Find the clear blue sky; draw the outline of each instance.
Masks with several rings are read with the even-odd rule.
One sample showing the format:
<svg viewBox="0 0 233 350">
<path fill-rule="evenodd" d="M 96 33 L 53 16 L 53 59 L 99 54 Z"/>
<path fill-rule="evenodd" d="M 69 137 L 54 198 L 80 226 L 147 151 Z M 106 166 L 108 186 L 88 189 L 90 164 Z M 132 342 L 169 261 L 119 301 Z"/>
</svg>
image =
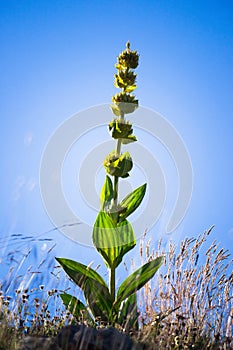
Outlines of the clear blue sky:
<svg viewBox="0 0 233 350">
<path fill-rule="evenodd" d="M 61 0 L 51 1 L 0 1 L 0 48 L 1 52 L 0 67 L 0 110 L 2 135 L 0 140 L 1 164 L 0 182 L 1 190 L 0 218 L 1 240 L 7 240 L 8 233 L 20 232 L 26 235 L 40 233 L 53 228 L 42 205 L 39 186 L 40 161 L 45 145 L 58 125 L 74 113 L 97 104 L 108 103 L 115 92 L 113 84 L 114 65 L 118 54 L 125 46 L 125 41 L 130 40 L 132 47 L 140 51 L 140 65 L 138 69 L 138 87 L 136 93 L 141 105 L 157 110 L 173 125 L 183 138 L 191 158 L 194 175 L 193 195 L 190 207 L 182 225 L 181 237 L 196 236 L 215 223 L 213 236 L 233 252 L 233 185 L 233 164 L 232 160 L 233 142 L 232 132 L 233 116 L 233 4 L 231 0 L 213 1 L 178 1 L 167 0 L 149 1 L 67 1 Z M 100 261 L 98 254 L 88 248 L 77 246 L 72 251 L 72 243 L 61 235 L 53 233 L 53 238 L 58 241 L 57 254 L 75 257 L 85 263 L 91 260 Z M 171 238 L 176 240 L 175 233 Z"/>
</svg>

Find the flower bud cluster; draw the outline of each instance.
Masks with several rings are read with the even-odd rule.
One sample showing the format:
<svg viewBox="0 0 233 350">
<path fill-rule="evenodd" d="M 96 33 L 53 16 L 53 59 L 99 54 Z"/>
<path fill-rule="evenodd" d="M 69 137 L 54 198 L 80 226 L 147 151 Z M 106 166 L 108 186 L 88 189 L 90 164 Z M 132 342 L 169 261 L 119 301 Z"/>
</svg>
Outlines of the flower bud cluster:
<svg viewBox="0 0 233 350">
<path fill-rule="evenodd" d="M 113 151 L 105 158 L 104 165 L 105 168 L 107 173 L 113 176 L 125 178 L 129 176 L 128 172 L 132 169 L 133 165 L 132 159 L 128 151 L 120 155 L 116 155 L 115 151 Z"/>
<path fill-rule="evenodd" d="M 122 88 L 125 90 L 123 91 L 129 92 L 133 91 L 136 87 L 135 83 L 136 81 L 136 75 L 134 72 L 127 69 L 128 70 L 119 70 L 118 74 L 115 74 L 115 83 L 114 85 L 118 88 Z"/>
<path fill-rule="evenodd" d="M 131 134 L 133 133 L 133 131 L 132 124 L 129 122 L 127 122 L 117 119 L 118 118 L 114 119 L 109 123 L 109 131 L 111 132 L 111 136 L 115 139 L 122 139 L 122 143 L 125 144 L 132 142 L 137 140 L 135 136 Z"/>
<path fill-rule="evenodd" d="M 133 69 L 137 68 L 138 64 L 139 58 L 137 51 L 130 51 L 130 44 L 129 41 L 126 45 L 126 49 L 118 56 L 118 63 L 115 65 L 118 71 L 115 75 L 115 80 L 114 84 L 117 88 L 121 88 L 123 90 L 112 97 L 113 106 L 111 106 L 114 114 L 117 116 L 123 116 L 121 115 L 132 113 L 138 106 L 138 101 L 135 97 L 131 92 L 135 90 L 137 86 L 136 85 L 136 75 L 133 71 Z"/>
<path fill-rule="evenodd" d="M 109 131 L 112 137 L 117 140 L 117 150 L 110 153 L 105 159 L 104 164 L 107 174 L 112 175 L 110 176 L 125 178 L 129 176 L 129 172 L 133 166 L 132 158 L 128 152 L 122 153 L 120 151 L 121 144 L 126 144 L 132 142 L 137 141 L 136 137 L 133 134 L 132 124 L 124 119 L 125 114 L 133 113 L 138 106 L 138 101 L 131 92 L 136 89 L 136 75 L 133 70 L 138 66 L 139 56 L 137 52 L 130 50 L 130 43 L 128 42 L 124 51 L 122 51 L 118 57 L 116 67 L 118 71 L 115 75 L 115 86 L 121 89 L 121 92 L 117 93 L 112 98 L 113 105 L 111 106 L 113 113 L 117 116 L 109 124 Z"/>
<path fill-rule="evenodd" d="M 116 66 L 117 70 L 119 65 L 121 69 L 122 67 L 126 69 L 127 68 L 133 69 L 137 68 L 139 59 L 139 55 L 138 55 L 137 51 L 131 51 L 130 48 L 130 44 L 128 41 L 126 44 L 126 49 L 120 53 L 120 54 L 118 57 L 118 63 Z"/>
</svg>

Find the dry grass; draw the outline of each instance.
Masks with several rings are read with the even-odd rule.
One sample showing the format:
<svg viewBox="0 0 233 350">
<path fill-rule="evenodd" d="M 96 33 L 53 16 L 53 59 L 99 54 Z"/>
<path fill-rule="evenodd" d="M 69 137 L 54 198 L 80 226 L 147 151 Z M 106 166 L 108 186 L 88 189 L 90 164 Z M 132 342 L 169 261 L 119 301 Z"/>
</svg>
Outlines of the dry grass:
<svg viewBox="0 0 233 350">
<path fill-rule="evenodd" d="M 177 248 L 173 243 L 169 244 L 168 253 L 162 246 L 162 241 L 155 250 L 145 234 L 139 246 L 141 263 L 143 263 L 162 253 L 165 257 L 165 264 L 157 273 L 156 277 L 143 288 L 138 294 L 140 314 L 140 331 L 131 335 L 138 341 L 144 344 L 146 349 L 233 349 L 232 333 L 233 329 L 233 285 L 232 262 L 228 253 L 215 242 L 208 246 L 206 242 L 211 231 L 211 229 L 197 238 L 185 239 Z M 71 281 L 60 276 L 60 269 L 54 266 L 54 260 L 50 256 L 50 249 L 45 259 L 40 262 L 33 276 L 37 276 L 32 280 L 31 266 L 21 278 L 12 272 L 12 265 L 10 266 L 11 274 L 7 278 L 8 284 L 3 281 L 0 296 L 0 349 L 14 350 L 17 342 L 26 334 L 54 336 L 65 325 L 75 322 L 86 323 L 84 319 L 76 320 L 65 310 L 59 297 L 59 291 L 72 287 Z M 41 266 L 48 276 L 41 277 L 39 273 Z M 53 288 L 48 288 L 47 280 L 53 281 Z M 6 293 L 9 289 L 11 284 L 11 293 Z M 81 292 L 76 289 L 76 295 Z"/>
<path fill-rule="evenodd" d="M 141 242 L 140 249 L 141 259 L 145 261 L 161 254 L 165 255 L 165 267 L 160 270 L 156 279 L 146 285 L 140 296 L 140 304 L 144 311 L 140 314 L 143 327 L 140 335 L 140 339 L 150 345 L 151 349 L 233 349 L 233 343 L 232 333 L 233 329 L 233 283 L 232 262 L 229 258 L 230 254 L 215 242 L 205 249 L 207 238 L 211 232 L 212 228 L 197 238 L 187 239 L 181 242 L 180 247 L 176 247 L 173 243 L 170 243 L 168 252 L 163 251 L 160 241 L 155 253 L 150 251 L 150 241 L 146 241 L 146 236 Z"/>
<path fill-rule="evenodd" d="M 20 339 L 26 335 L 49 336 L 56 335 L 61 328 L 72 322 L 72 316 L 65 309 L 60 299 L 59 294 L 61 288 L 69 288 L 69 281 L 67 279 L 60 280 L 59 272 L 54 260 L 53 254 L 53 250 L 55 246 L 53 242 L 49 243 L 49 247 L 41 256 L 33 247 L 33 242 L 29 241 L 31 248 L 27 249 L 22 243 L 21 249 L 10 251 L 6 256 L 2 257 L 0 266 L 1 270 L 1 276 L 6 271 L 5 276 L 2 281 L 0 279 L 0 350 L 15 350 L 16 346 Z M 29 265 L 33 259 L 35 266 Z"/>
</svg>

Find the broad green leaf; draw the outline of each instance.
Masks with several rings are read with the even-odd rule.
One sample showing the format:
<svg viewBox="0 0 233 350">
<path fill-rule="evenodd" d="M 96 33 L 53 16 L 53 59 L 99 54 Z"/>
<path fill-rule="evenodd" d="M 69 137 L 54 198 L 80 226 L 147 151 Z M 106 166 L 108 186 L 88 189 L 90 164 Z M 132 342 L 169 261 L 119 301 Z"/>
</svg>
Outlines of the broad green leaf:
<svg viewBox="0 0 233 350">
<path fill-rule="evenodd" d="M 110 205 L 113 198 L 113 185 L 111 180 L 109 176 L 106 176 L 106 179 L 101 191 L 100 198 L 101 206 L 101 210 L 103 210 L 107 209 Z"/>
<path fill-rule="evenodd" d="M 100 320 L 111 322 L 113 318 L 113 317 L 116 313 L 115 310 L 115 306 L 113 305 L 113 301 L 108 290 L 107 291 L 99 288 L 99 287 L 95 282 L 94 284 L 91 280 L 87 280 L 85 284 L 84 293 L 86 299 L 89 307 L 91 311 L 95 318 L 99 317 L 102 319 Z"/>
<path fill-rule="evenodd" d="M 123 257 L 126 253 L 132 249 L 133 249 L 136 244 L 136 239 L 132 226 L 129 222 L 128 220 L 124 220 L 117 224 L 117 228 L 118 234 L 120 238 L 120 242 L 118 250 L 118 256 L 116 259 L 115 264 L 116 268 L 120 263 L 121 262 Z"/>
<path fill-rule="evenodd" d="M 92 240 L 93 238 L 93 244 L 104 259 L 108 267 L 117 267 L 122 260 L 123 256 L 130 250 L 135 246 L 136 242 L 135 236 L 131 224 L 126 220 L 124 220 L 120 223 L 116 225 L 109 215 L 104 212 L 100 212 L 98 215 L 94 226 Z"/>
<path fill-rule="evenodd" d="M 95 317 L 101 317 L 101 319 L 105 321 L 109 321 L 110 314 L 111 316 L 113 306 L 111 296 L 109 292 L 108 288 L 105 282 L 102 278 L 97 272 L 90 268 L 84 265 L 79 263 L 72 260 L 60 258 L 56 258 L 70 278 L 83 290 L 86 301 L 94 316 Z"/>
<path fill-rule="evenodd" d="M 121 325 L 125 330 L 127 332 L 133 329 L 138 328 L 138 318 L 139 314 L 137 310 L 137 298 L 136 293 L 134 293 L 121 303 L 121 305 L 118 316 L 117 323 Z"/>
<path fill-rule="evenodd" d="M 72 280 L 81 288 L 86 279 L 90 278 L 107 288 L 107 286 L 105 282 L 101 276 L 94 270 L 87 266 L 73 260 L 64 258 L 55 258 L 59 263 Z"/>
<path fill-rule="evenodd" d="M 118 290 L 117 297 L 115 302 L 116 308 L 123 301 L 131 295 L 133 294 L 145 285 L 154 275 L 162 264 L 164 259 L 162 256 L 161 256 L 147 263 L 141 267 L 125 279 L 123 283 L 120 286 Z"/>
<path fill-rule="evenodd" d="M 128 195 L 121 201 L 120 206 L 127 209 L 121 214 L 120 215 L 120 220 L 124 220 L 126 218 L 136 210 L 142 201 L 143 198 L 145 194 L 146 188 L 146 184 L 143 185 L 136 189 Z"/>
<path fill-rule="evenodd" d="M 60 296 L 63 302 L 67 309 L 68 310 L 70 311 L 72 315 L 78 318 L 83 317 L 84 319 L 89 321 L 92 322 L 92 319 L 85 305 L 79 300 L 75 297 L 67 293 L 61 293 Z"/>
</svg>

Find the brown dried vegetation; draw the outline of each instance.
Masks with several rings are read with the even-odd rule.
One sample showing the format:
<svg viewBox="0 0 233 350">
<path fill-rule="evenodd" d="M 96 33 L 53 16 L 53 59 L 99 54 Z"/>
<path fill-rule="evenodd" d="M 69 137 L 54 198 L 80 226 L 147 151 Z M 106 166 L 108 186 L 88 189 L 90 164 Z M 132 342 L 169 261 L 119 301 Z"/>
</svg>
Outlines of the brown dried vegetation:
<svg viewBox="0 0 233 350">
<path fill-rule="evenodd" d="M 148 282 L 144 288 L 138 293 L 140 319 L 140 327 L 139 331 L 132 330 L 131 336 L 146 349 L 223 349 L 233 349 L 233 284 L 232 261 L 228 252 L 222 248 L 214 241 L 211 245 L 207 245 L 212 228 L 196 238 L 185 238 L 178 247 L 170 241 L 168 248 L 163 246 L 163 241 L 159 242 L 157 247 L 153 249 L 151 241 L 145 234 L 141 241 L 139 249 L 141 262 L 146 262 L 162 254 L 165 256 L 165 263 L 152 281 Z M 0 349 L 14 350 L 18 342 L 25 334 L 53 336 L 64 326 L 73 323 L 82 323 L 87 325 L 87 321 L 82 318 L 77 320 L 64 308 L 59 297 L 59 287 L 47 290 L 46 285 L 39 285 L 38 288 L 15 289 L 15 296 L 6 295 L 3 289 L 0 293 Z M 55 284 L 61 278 L 56 266 L 52 271 Z M 64 286 L 70 281 L 63 281 Z M 99 323 L 99 327 L 107 326 Z"/>
<path fill-rule="evenodd" d="M 162 250 L 160 241 L 155 252 L 150 252 L 150 241 L 146 242 L 144 237 L 141 242 L 140 252 L 142 260 L 148 260 L 161 253 L 166 257 L 164 269 L 160 269 L 157 275 L 157 279 L 147 284 L 141 294 L 141 305 L 145 311 L 141 313 L 141 322 L 143 326 L 139 336 L 140 340 L 149 344 L 151 349 L 233 349 L 232 333 L 233 329 L 233 284 L 232 261 L 229 252 L 220 247 L 215 241 L 204 251 L 205 243 L 212 229 L 212 228 L 197 238 L 185 239 L 178 248 L 170 241 L 168 253 Z"/>
</svg>

